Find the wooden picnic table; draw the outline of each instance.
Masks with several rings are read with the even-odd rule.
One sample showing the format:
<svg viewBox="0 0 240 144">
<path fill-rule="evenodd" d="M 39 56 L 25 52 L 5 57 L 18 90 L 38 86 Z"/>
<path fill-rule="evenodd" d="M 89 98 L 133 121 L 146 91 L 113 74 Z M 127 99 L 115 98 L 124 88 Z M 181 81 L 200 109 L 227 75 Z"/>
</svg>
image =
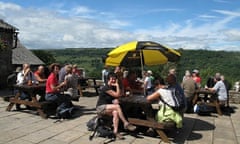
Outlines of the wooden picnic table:
<svg viewBox="0 0 240 144">
<path fill-rule="evenodd" d="M 37 111 L 42 118 L 46 118 L 47 116 L 44 112 L 42 108 L 42 104 L 38 101 L 37 96 L 37 94 L 41 94 L 45 93 L 45 83 L 38 83 L 40 84 L 24 85 L 14 85 L 13 87 L 18 91 L 13 98 L 10 99 L 10 102 L 6 109 L 6 111 L 11 111 L 12 107 L 17 104 L 21 104 L 35 108 L 36 108 Z M 31 99 L 30 101 L 26 100 L 22 100 L 21 101 L 20 96 L 22 93 L 23 92 L 27 94 L 31 97 Z M 45 96 L 44 94 L 43 96 Z"/>
<path fill-rule="evenodd" d="M 204 88 L 202 88 L 197 90 L 196 89 L 194 97 L 192 101 L 193 105 L 197 104 L 198 103 L 203 103 L 210 106 L 214 106 L 216 108 L 218 115 L 222 115 L 222 113 L 219 102 L 218 98 L 216 93 L 211 91 Z"/>
<path fill-rule="evenodd" d="M 127 113 L 128 121 L 132 124 L 152 128 L 157 132 L 161 139 L 165 142 L 170 143 L 170 142 L 167 136 L 164 131 L 164 130 L 168 129 L 175 128 L 175 123 L 171 125 L 168 122 L 168 125 L 163 124 L 165 123 L 160 123 L 155 120 L 155 118 L 156 110 L 153 109 L 151 103 L 147 102 L 145 96 L 141 95 L 132 95 L 134 96 L 122 97 L 119 100 L 122 106 L 124 107 L 128 107 L 125 112 Z M 145 115 L 146 115 L 146 119 L 129 117 L 132 116 L 128 113 L 128 110 L 134 108 L 135 107 L 141 108 Z M 128 116 L 128 114 L 130 115 L 131 116 Z"/>
<path fill-rule="evenodd" d="M 83 97 L 83 92 L 82 91 L 86 88 L 94 88 L 96 92 L 96 95 L 99 95 L 98 88 L 99 90 L 100 85 L 97 85 L 96 78 L 94 77 L 87 77 L 83 78 L 79 78 L 78 81 L 78 89 L 81 97 L 82 95 Z M 93 83 L 91 86 L 88 81 L 93 81 Z"/>
</svg>

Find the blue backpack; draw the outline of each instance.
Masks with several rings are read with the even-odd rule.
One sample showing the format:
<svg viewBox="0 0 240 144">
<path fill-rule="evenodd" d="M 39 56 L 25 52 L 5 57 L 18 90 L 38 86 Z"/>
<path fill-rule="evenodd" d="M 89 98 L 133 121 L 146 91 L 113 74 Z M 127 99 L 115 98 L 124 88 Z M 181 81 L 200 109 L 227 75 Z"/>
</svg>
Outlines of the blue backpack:
<svg viewBox="0 0 240 144">
<path fill-rule="evenodd" d="M 180 111 L 186 108 L 187 104 L 187 103 L 183 90 L 180 85 L 177 84 L 177 85 L 169 87 L 167 88 L 172 92 L 172 96 L 175 103 L 175 106 L 174 107 L 169 105 L 166 103 L 166 104 L 172 108 L 172 109 L 176 111 Z"/>
</svg>

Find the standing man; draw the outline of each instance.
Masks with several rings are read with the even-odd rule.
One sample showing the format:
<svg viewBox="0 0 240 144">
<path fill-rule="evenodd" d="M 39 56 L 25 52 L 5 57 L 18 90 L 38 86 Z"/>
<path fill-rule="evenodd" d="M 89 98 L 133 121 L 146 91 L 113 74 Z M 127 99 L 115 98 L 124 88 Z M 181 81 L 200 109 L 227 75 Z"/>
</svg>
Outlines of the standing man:
<svg viewBox="0 0 240 144">
<path fill-rule="evenodd" d="M 190 112 L 189 113 L 193 112 L 192 102 L 193 96 L 194 98 L 195 91 L 197 88 L 197 86 L 195 82 L 192 78 L 190 73 L 187 73 L 186 72 L 185 77 L 182 83 L 182 88 L 184 92 L 185 98 L 186 96 L 187 104 L 187 108 L 186 112 Z"/>
</svg>

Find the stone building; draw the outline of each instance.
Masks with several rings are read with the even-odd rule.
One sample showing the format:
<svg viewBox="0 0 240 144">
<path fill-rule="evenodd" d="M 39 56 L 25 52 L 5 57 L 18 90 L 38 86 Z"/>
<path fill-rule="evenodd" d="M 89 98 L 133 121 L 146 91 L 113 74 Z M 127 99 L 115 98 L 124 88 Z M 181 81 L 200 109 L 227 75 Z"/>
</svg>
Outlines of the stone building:
<svg viewBox="0 0 240 144">
<path fill-rule="evenodd" d="M 16 48 L 16 43 L 18 31 L 18 29 L 11 25 L 7 23 L 0 19 L 0 71 L 1 69 L 0 76 L 0 88 L 1 88 L 5 87 L 6 83 L 6 77 L 9 76 L 7 75 L 13 71 L 12 60 L 12 49 Z"/>
<path fill-rule="evenodd" d="M 18 30 L 17 28 L 7 23 L 0 19 L 0 72 L 0 89 L 8 87 L 7 86 L 7 77 L 15 70 L 16 66 L 20 66 L 25 63 L 28 63 L 32 65 L 37 65 L 44 64 L 42 61 L 29 50 L 23 46 L 17 38 Z"/>
</svg>

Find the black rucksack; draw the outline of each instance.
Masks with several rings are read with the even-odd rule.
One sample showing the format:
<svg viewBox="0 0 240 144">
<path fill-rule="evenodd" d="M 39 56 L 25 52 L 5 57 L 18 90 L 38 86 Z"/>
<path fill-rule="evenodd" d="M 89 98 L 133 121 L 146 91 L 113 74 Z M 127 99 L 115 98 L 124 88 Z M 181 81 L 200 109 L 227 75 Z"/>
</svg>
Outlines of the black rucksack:
<svg viewBox="0 0 240 144">
<path fill-rule="evenodd" d="M 99 116 L 95 116 L 89 120 L 86 125 L 87 125 L 88 130 L 93 132 L 91 134 L 89 138 L 91 141 L 94 136 L 96 133 L 96 136 L 100 137 L 109 138 L 113 138 L 114 136 L 114 134 L 111 128 L 107 126 L 106 125 L 103 119 L 98 117 Z"/>
<path fill-rule="evenodd" d="M 56 117 L 59 119 L 68 119 L 73 118 L 73 116 L 74 106 L 70 106 L 69 104 L 63 103 L 57 107 L 56 113 Z"/>
</svg>

